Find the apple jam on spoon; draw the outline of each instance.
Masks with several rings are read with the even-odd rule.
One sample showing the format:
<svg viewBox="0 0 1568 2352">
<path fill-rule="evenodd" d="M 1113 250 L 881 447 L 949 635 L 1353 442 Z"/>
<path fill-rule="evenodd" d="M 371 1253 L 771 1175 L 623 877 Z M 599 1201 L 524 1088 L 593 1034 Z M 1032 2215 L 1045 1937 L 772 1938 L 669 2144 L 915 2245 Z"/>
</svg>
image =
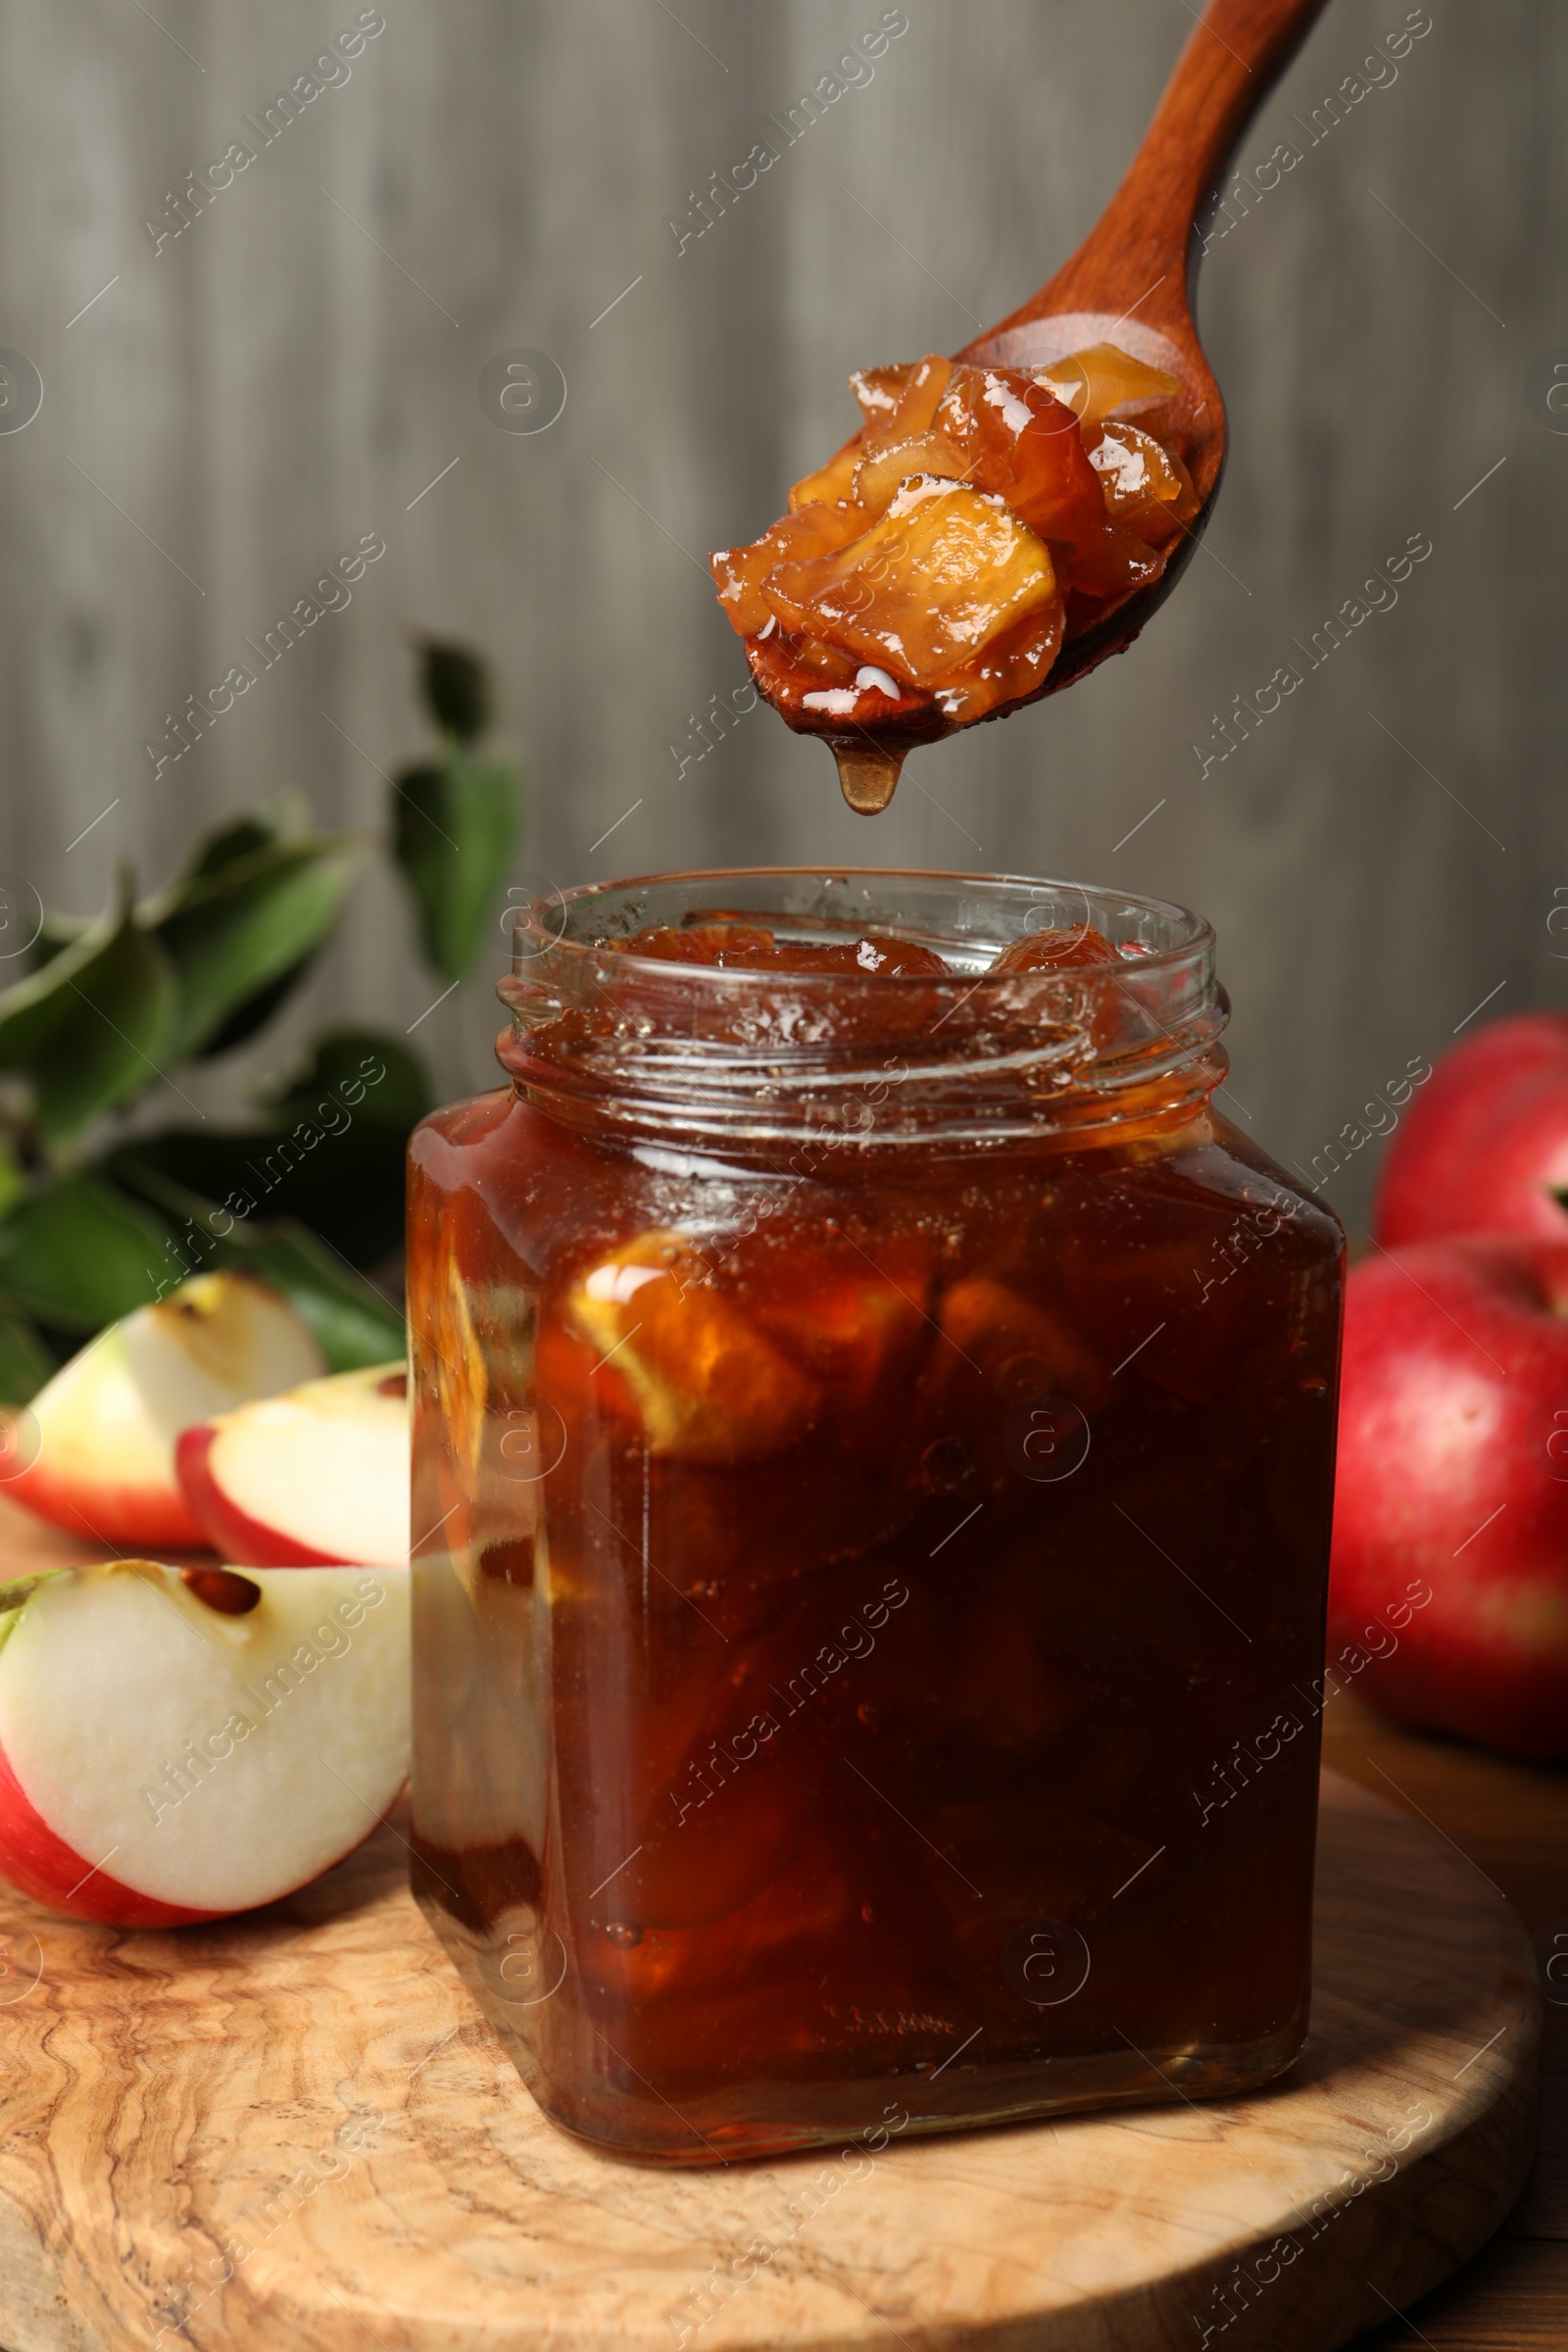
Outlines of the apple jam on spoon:
<svg viewBox="0 0 1568 2352">
<path fill-rule="evenodd" d="M 720 603 L 740 635 L 758 687 L 794 728 L 830 736 L 849 805 L 866 813 L 887 806 L 906 750 L 1037 695 L 1068 636 L 1079 636 L 1157 578 L 1200 503 L 1168 417 L 1180 380 L 1105 343 L 1038 369 L 981 367 L 931 356 L 911 365 L 863 369 L 852 377 L 863 423 L 824 468 L 793 485 L 789 513 L 752 544 L 712 556 Z"/>
<path fill-rule="evenodd" d="M 792 728 L 830 740 L 849 806 L 867 814 L 887 807 L 908 750 L 1059 690 L 1133 641 L 1180 574 L 1213 507 L 1227 452 L 1224 406 L 1191 316 L 1197 227 L 1238 137 L 1310 28 L 1325 0 L 1212 0 L 1188 40 L 1139 151 L 1104 214 L 1077 252 L 1023 305 L 954 357 L 861 370 L 852 380 L 862 410 L 861 428 L 825 467 L 794 485 L 789 513 L 753 543 L 712 557 L 721 603 L 744 642 L 757 686 Z"/>
</svg>

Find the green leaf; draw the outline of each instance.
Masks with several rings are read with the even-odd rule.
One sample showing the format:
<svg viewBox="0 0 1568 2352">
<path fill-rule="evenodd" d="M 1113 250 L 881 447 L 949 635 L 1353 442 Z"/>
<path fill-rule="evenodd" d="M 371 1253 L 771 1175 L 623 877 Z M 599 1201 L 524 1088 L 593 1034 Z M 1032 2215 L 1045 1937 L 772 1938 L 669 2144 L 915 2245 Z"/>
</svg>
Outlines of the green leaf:
<svg viewBox="0 0 1568 2352">
<path fill-rule="evenodd" d="M 207 1038 L 194 1058 L 208 1061 L 233 1051 L 264 1029 L 308 975 L 316 959 L 314 954 L 303 958 L 243 1003 Z"/>
<path fill-rule="evenodd" d="M 441 761 L 408 770 L 393 786 L 393 853 L 414 898 L 424 955 L 435 971 L 450 984 L 465 978 L 478 953 L 492 897 L 507 868 L 517 827 L 520 779 L 514 764 L 507 759 L 480 760 L 457 750 Z"/>
<path fill-rule="evenodd" d="M 41 930 L 27 956 L 27 970 L 34 972 L 40 971 L 61 953 L 92 928 L 92 918 L 75 917 L 45 909 Z"/>
<path fill-rule="evenodd" d="M 311 835 L 310 808 L 301 794 L 287 789 L 262 808 L 225 820 L 196 840 L 172 879 L 139 909 L 144 927 L 156 928 L 165 918 L 184 906 L 202 883 L 257 850 L 282 843 L 295 843 Z"/>
<path fill-rule="evenodd" d="M 48 1380 L 57 1367 L 53 1356 L 31 1322 L 22 1314 L 0 1309 L 0 1403 L 15 1405 L 27 1402 Z"/>
<path fill-rule="evenodd" d="M 367 845 L 361 836 L 341 835 L 265 842 L 227 858 L 215 869 L 187 879 L 176 902 L 157 923 L 156 935 L 175 966 L 181 991 L 173 1051 L 181 1056 L 225 1050 L 259 1027 L 303 976 L 333 928 L 349 882 Z"/>
<path fill-rule="evenodd" d="M 18 1070 L 31 1081 L 38 1133 L 46 1146 L 65 1142 L 100 1113 L 154 1085 L 172 1054 L 178 998 L 175 978 L 162 948 L 135 923 L 129 870 L 122 870 L 113 904 L 101 918 L 31 975 L 0 994 L 0 1069 Z"/>
<path fill-rule="evenodd" d="M 389 1034 L 369 1028 L 344 1027 L 321 1032 L 314 1042 L 308 1061 L 278 1089 L 259 1094 L 258 1102 L 281 1128 L 321 1111 L 323 1102 L 333 1101 L 351 1108 L 356 1117 L 397 1127 L 406 1135 L 432 1107 L 433 1096 L 426 1070 L 417 1053 Z"/>
<path fill-rule="evenodd" d="M 441 730 L 467 745 L 487 731 L 492 717 L 492 694 L 487 666 L 480 658 L 463 647 L 426 639 L 420 647 L 420 684 L 424 702 Z"/>
<path fill-rule="evenodd" d="M 248 813 L 222 825 L 198 840 L 174 885 L 183 901 L 196 885 L 224 870 L 228 866 L 289 836 L 270 810 Z"/>
<path fill-rule="evenodd" d="M 173 1182 L 209 1202 L 222 1202 L 232 1216 L 284 1215 L 298 1219 L 356 1267 L 371 1266 L 399 1247 L 404 1231 L 405 1154 L 409 1133 L 430 1106 L 431 1091 L 419 1057 L 400 1041 L 368 1028 L 343 1028 L 321 1034 L 306 1065 L 261 1101 L 266 1123 L 259 1128 L 226 1131 L 211 1126 L 163 1130 L 119 1147 L 101 1163 L 104 1173 L 131 1191 L 160 1201 L 159 1180 Z"/>
<path fill-rule="evenodd" d="M 314 1331 L 331 1371 L 345 1371 L 404 1357 L 407 1345 L 405 1319 L 393 1303 L 302 1225 L 282 1219 L 259 1236 L 243 1260 L 289 1298 Z"/>
<path fill-rule="evenodd" d="M 371 1029 L 342 1028 L 319 1036 L 306 1065 L 262 1101 L 265 1124 L 239 1132 L 208 1126 L 163 1130 L 118 1147 L 100 1165 L 110 1179 L 160 1204 L 171 1205 L 161 1186 L 171 1183 L 238 1218 L 288 1216 L 298 1220 L 357 1268 L 373 1265 L 399 1246 L 404 1231 L 405 1154 L 409 1132 L 431 1105 L 430 1086 L 419 1058 L 402 1042 Z"/>
<path fill-rule="evenodd" d="M 8 1145 L 0 1140 L 0 1219 L 4 1216 L 25 1197 L 29 1188 L 24 1169 Z"/>
<path fill-rule="evenodd" d="M 204 1265 L 240 1265 L 270 1283 L 290 1299 L 313 1330 L 332 1371 L 353 1369 L 402 1356 L 406 1344 L 402 1311 L 318 1237 L 293 1218 L 261 1221 L 224 1212 L 193 1191 L 144 1165 L 137 1184 L 167 1211 L 198 1229 L 193 1247 Z"/>
<path fill-rule="evenodd" d="M 207 1202 L 220 1203 L 235 1220 L 281 1215 L 301 1221 L 356 1267 L 371 1266 L 397 1248 L 403 1236 L 406 1136 L 401 1127 L 359 1120 L 339 1134 L 324 1135 L 312 1151 L 299 1147 L 300 1121 L 288 1137 L 251 1131 L 171 1130 L 119 1149 L 103 1165 L 106 1173 L 135 1194 L 162 1202 L 161 1184 L 173 1183 Z"/>
<path fill-rule="evenodd" d="M 272 1139 L 251 1131 L 226 1131 L 210 1127 L 162 1130 L 115 1148 L 97 1163 L 97 1171 L 114 1184 L 181 1218 L 226 1205 L 228 1215 L 251 1216 L 263 1201 L 272 1207 L 264 1157 Z M 165 1189 L 178 1187 L 177 1197 Z"/>
<path fill-rule="evenodd" d="M 169 1228 L 148 1208 L 132 1200 L 95 1175 L 79 1174 L 62 1179 L 31 1198 L 0 1224 L 0 1293 L 8 1304 L 46 1324 L 74 1332 L 91 1332 L 154 1298 L 174 1265 L 167 1250 Z"/>
</svg>

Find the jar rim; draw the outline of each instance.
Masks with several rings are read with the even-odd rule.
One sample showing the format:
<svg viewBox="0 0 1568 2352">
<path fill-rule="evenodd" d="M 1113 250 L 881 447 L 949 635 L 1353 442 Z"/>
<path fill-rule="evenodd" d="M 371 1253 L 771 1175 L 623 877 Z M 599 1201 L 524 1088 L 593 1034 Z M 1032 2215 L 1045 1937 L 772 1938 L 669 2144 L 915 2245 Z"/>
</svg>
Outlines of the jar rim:
<svg viewBox="0 0 1568 2352">
<path fill-rule="evenodd" d="M 1145 971 L 1214 951 L 1215 935 L 1208 920 L 1178 904 L 1105 885 L 1078 883 L 1065 878 L 907 867 L 754 865 L 666 871 L 549 890 L 508 913 L 514 974 L 547 956 L 555 968 L 612 950 L 633 969 L 668 968 L 666 958 L 640 956 L 626 943 L 636 931 L 651 927 L 654 895 L 681 893 L 687 915 L 705 911 L 692 900 L 713 886 L 753 885 L 797 886 L 817 893 L 817 906 L 742 906 L 744 913 L 813 915 L 822 923 L 845 929 L 853 893 L 876 886 L 959 889 L 982 894 L 997 910 L 1022 907 L 1024 918 L 1013 931 L 986 940 L 992 954 L 1030 931 L 1054 926 L 1027 920 L 1028 913 L 1050 911 L 1044 901 L 1082 902 L 1081 929 L 1166 924 L 1173 935 L 1160 945 L 1149 939 L 1111 944 L 1135 948 L 1115 965 L 1073 967 L 1075 980 L 1108 989 L 1132 959 Z M 868 984 L 974 987 L 979 982 L 1004 984 L 1015 975 L 957 966 L 945 973 L 881 974 L 693 964 L 680 967 L 687 978 L 728 994 L 749 984 L 838 996 Z M 573 935 L 574 918 L 596 905 L 617 907 L 614 926 Z M 909 936 L 909 928 L 884 920 L 864 926 Z"/>
<path fill-rule="evenodd" d="M 938 1133 L 972 1144 L 1148 1116 L 1151 1107 L 1204 1101 L 1226 1069 L 1219 1044 L 1229 1009 L 1215 979 L 1212 927 L 1176 905 L 1100 886 L 923 869 L 754 866 L 655 875 L 551 892 L 518 911 L 512 972 L 497 987 L 514 1019 L 497 1057 L 522 1093 L 557 1115 L 650 1138 L 678 1131 L 760 1149 L 808 1127 L 858 1128 L 868 1145 L 927 1142 Z M 905 974 L 717 964 L 628 953 L 623 943 L 649 924 L 702 919 L 757 920 L 800 941 L 895 935 L 938 950 L 947 969 Z M 1099 927 L 1121 952 L 1111 962 L 994 971 L 1003 947 L 1066 920 Z"/>
</svg>

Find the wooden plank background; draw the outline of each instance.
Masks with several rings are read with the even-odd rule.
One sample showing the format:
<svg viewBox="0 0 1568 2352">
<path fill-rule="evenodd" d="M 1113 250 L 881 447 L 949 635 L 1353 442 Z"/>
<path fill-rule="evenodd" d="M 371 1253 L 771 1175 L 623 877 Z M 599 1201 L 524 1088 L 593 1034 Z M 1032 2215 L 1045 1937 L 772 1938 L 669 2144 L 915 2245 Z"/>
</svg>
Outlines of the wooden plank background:
<svg viewBox="0 0 1568 2352">
<path fill-rule="evenodd" d="M 295 782 L 329 822 L 380 821 L 384 769 L 418 743 L 400 631 L 416 624 L 487 645 L 532 779 L 531 828 L 518 863 L 559 881 L 730 859 L 970 865 L 1115 880 L 1200 906 L 1216 921 L 1235 1012 L 1232 1108 L 1284 1158 L 1304 1166 L 1412 1056 L 1436 1055 L 1466 1016 L 1562 1001 L 1568 943 L 1546 927 L 1568 870 L 1559 796 L 1567 436 L 1547 428 L 1552 363 L 1568 356 L 1568 290 L 1554 262 L 1568 228 L 1568 15 L 1536 1 L 1337 0 L 1242 147 L 1250 172 L 1291 139 L 1301 157 L 1206 255 L 1201 320 L 1233 416 L 1232 465 L 1208 550 L 1136 653 L 1048 707 L 920 757 L 875 830 L 841 808 L 826 756 L 759 711 L 680 772 L 691 717 L 745 674 L 698 562 L 776 513 L 782 490 L 854 422 L 843 377 L 856 363 L 955 347 L 1031 291 L 1090 225 L 1115 183 L 1192 20 L 1183 0 L 903 0 L 907 28 L 866 61 L 880 0 L 379 0 L 385 28 L 266 147 L 243 128 L 362 16 L 354 1 L 13 0 L 0 18 L 0 343 L 27 355 L 46 387 L 39 416 L 0 441 L 1 865 L 78 911 L 101 904 L 116 858 L 157 881 L 196 824 Z M 374 870 L 285 1043 L 329 1012 L 408 1027 L 432 999 L 391 878 Z M 365 532 L 387 553 L 183 760 L 156 776 L 144 747 L 185 696 L 208 687 Z M 1255 690 L 1413 533 L 1433 554 L 1234 757 L 1200 772 L 1215 714 Z M 549 353 L 569 394 L 548 431 L 498 430 L 476 395 L 485 362 L 518 346 Z M 489 1082 L 490 971 L 419 1028 L 450 1093 Z M 257 158 L 158 252 L 141 220 L 240 135 Z M 683 251 L 666 220 L 765 136 L 780 160 Z M 847 90 L 790 146 L 767 123 L 844 59 Z M 1327 1197 L 1360 1222 L 1377 1147 L 1351 1156 Z M 256 1057 L 202 1081 L 209 1108 L 230 1102 Z M 1410 18 L 1431 24 L 1395 69 L 1381 45 Z"/>
</svg>

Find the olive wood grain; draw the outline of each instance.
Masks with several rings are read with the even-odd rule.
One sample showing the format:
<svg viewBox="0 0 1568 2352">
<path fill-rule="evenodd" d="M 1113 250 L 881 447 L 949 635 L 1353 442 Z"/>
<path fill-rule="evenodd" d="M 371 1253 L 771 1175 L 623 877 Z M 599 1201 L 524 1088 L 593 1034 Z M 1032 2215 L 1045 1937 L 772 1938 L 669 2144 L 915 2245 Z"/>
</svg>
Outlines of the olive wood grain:
<svg viewBox="0 0 1568 2352">
<path fill-rule="evenodd" d="M 1534 2142 L 1539 2008 L 1523 1931 L 1478 1872 L 1418 1825 L 1329 1774 L 1322 1819 L 1313 2027 L 1306 2053 L 1289 2077 L 1254 2096 L 902 2142 L 700 2173 L 637 2168 L 599 2156 L 545 2123 L 412 1903 L 395 1822 L 312 1889 L 243 1919 L 180 1932 L 132 1934 L 65 1922 L 15 1897 L 0 1897 L 6 2070 L 0 2099 L 0 2336 L 13 2352 L 106 2352 L 176 2343 L 218 2352 L 621 2352 L 621 2347 L 991 2347 L 993 2352 L 1149 2352 L 1184 2344 L 1308 2352 L 1339 2344 L 1444 2277 L 1487 2238 L 1518 2193 Z"/>
</svg>

